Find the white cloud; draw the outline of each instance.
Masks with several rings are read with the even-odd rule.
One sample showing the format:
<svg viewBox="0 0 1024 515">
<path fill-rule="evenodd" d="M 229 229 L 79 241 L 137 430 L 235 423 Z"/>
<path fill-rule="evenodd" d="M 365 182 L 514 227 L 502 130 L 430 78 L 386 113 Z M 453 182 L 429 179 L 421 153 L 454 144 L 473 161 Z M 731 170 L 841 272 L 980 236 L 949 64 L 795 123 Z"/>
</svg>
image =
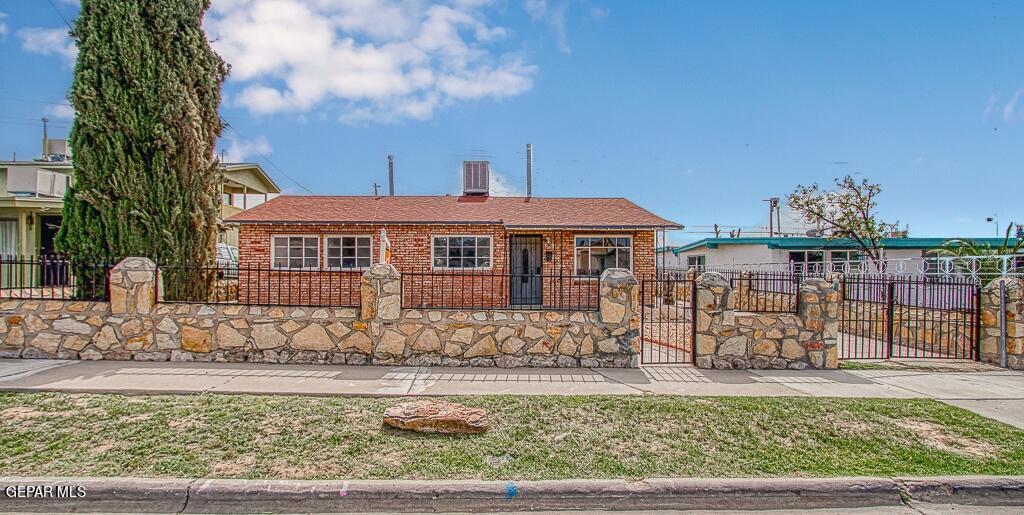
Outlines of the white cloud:
<svg viewBox="0 0 1024 515">
<path fill-rule="evenodd" d="M 553 32 L 560 51 L 566 54 L 571 54 L 571 49 L 568 43 L 566 23 L 566 12 L 569 6 L 569 0 L 560 0 L 551 4 L 546 0 L 525 0 L 523 5 L 526 12 L 533 21 L 545 23 Z"/>
<path fill-rule="evenodd" d="M 57 55 L 63 58 L 68 65 L 73 64 L 77 56 L 77 48 L 66 28 L 54 28 L 50 29 L 29 27 L 18 30 L 18 35 L 22 42 L 22 49 L 27 52 L 43 55 Z"/>
<path fill-rule="evenodd" d="M 987 120 L 990 115 L 996 108 L 999 98 L 999 94 L 998 90 L 994 90 L 990 95 L 986 104 L 986 107 L 982 114 L 982 119 Z"/>
<path fill-rule="evenodd" d="M 216 50 L 232 65 L 232 80 L 241 82 L 243 89 L 231 100 L 255 113 L 305 112 L 324 107 L 340 110 L 340 118 L 347 121 L 429 119 L 438 108 L 458 101 L 505 98 L 530 90 L 537 69 L 515 53 L 494 51 L 495 44 L 508 36 L 508 30 L 486 22 L 484 10 L 489 0 L 451 0 L 442 4 L 428 4 L 421 0 L 216 0 L 206 20 L 206 28 Z"/>
<path fill-rule="evenodd" d="M 5 38 L 8 32 L 8 27 L 5 20 L 8 14 L 0 12 L 0 39 Z"/>
<path fill-rule="evenodd" d="M 1003 120 L 1007 122 L 1011 122 L 1024 120 L 1024 106 L 1018 109 L 1018 104 L 1024 94 L 1024 87 L 1016 90 L 1008 102 L 1003 109 L 1002 114 Z"/>
<path fill-rule="evenodd" d="M 66 104 L 48 104 L 43 109 L 43 115 L 49 118 L 60 120 L 69 120 L 74 118 L 75 112 L 71 106 Z"/>
<path fill-rule="evenodd" d="M 592 6 L 590 9 L 590 15 L 593 20 L 597 22 L 602 22 L 608 18 L 610 14 L 610 9 L 605 7 L 599 6 Z"/>
<path fill-rule="evenodd" d="M 227 147 L 224 151 L 224 161 L 231 163 L 244 162 L 249 159 L 252 155 L 268 154 L 272 152 L 272 148 L 267 139 L 262 136 L 249 140 L 243 139 L 238 137 L 226 136 Z"/>
</svg>

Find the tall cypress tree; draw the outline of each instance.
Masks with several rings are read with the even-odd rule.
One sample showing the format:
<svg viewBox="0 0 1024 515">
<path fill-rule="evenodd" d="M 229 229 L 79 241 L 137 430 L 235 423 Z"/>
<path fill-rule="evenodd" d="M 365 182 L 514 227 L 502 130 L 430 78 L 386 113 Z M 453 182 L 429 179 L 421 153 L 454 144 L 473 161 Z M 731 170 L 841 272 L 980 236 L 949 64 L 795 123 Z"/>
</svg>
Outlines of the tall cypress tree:
<svg viewBox="0 0 1024 515">
<path fill-rule="evenodd" d="M 75 180 L 65 199 L 62 225 L 55 241 L 58 250 L 80 262 L 114 260 L 129 256 L 147 256 L 158 262 L 171 262 L 205 266 L 213 261 L 216 238 L 216 220 L 221 201 L 219 191 L 220 175 L 213 149 L 223 127 L 218 114 L 220 88 L 229 68 L 211 48 L 200 26 L 210 0 L 82 0 L 80 14 L 73 32 L 79 51 L 69 98 L 77 114 L 70 134 Z"/>
</svg>

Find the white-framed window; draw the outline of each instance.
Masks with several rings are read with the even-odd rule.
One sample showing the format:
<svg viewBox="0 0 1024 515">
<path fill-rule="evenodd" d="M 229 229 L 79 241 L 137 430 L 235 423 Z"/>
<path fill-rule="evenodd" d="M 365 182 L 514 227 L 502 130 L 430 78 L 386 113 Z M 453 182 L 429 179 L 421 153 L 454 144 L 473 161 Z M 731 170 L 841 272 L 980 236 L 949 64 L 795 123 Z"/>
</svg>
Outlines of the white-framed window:
<svg viewBox="0 0 1024 515">
<path fill-rule="evenodd" d="M 575 241 L 575 267 L 577 275 L 590 276 L 599 276 L 605 270 L 609 268 L 619 268 L 632 269 L 632 236 L 576 236 Z"/>
<path fill-rule="evenodd" d="M 699 270 L 704 270 L 706 265 L 706 255 L 688 255 L 686 259 L 687 268 L 695 268 Z"/>
<path fill-rule="evenodd" d="M 319 237 L 315 235 L 273 235 L 271 246 L 271 262 L 273 268 L 290 269 L 314 269 L 319 268 Z"/>
<path fill-rule="evenodd" d="M 830 262 L 859 262 L 864 260 L 864 256 L 860 251 L 852 250 L 844 250 L 840 251 L 830 251 Z"/>
<path fill-rule="evenodd" d="M 432 268 L 437 269 L 490 269 L 492 265 L 492 236 L 454 235 L 456 236 L 432 236 Z"/>
<path fill-rule="evenodd" d="M 370 267 L 372 263 L 372 236 L 357 236 L 341 235 L 339 236 L 325 236 L 326 266 L 331 269 L 365 269 Z"/>
<path fill-rule="evenodd" d="M 816 250 L 809 250 L 807 251 L 789 251 L 788 256 L 792 271 L 800 273 L 821 272 L 824 262 L 824 251 Z"/>
</svg>

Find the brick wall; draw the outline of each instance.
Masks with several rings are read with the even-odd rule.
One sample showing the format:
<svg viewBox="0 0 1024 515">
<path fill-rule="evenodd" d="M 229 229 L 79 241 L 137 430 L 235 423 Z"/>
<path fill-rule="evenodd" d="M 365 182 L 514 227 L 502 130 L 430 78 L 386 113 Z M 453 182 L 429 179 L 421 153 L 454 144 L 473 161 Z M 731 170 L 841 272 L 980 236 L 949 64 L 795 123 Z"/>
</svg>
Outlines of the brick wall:
<svg viewBox="0 0 1024 515">
<path fill-rule="evenodd" d="M 541 234 L 542 238 L 543 305 L 579 309 L 597 309 L 597 278 L 574 278 L 577 272 L 574 261 L 576 234 L 631 236 L 633 243 L 633 271 L 638 278 L 654 275 L 654 231 L 570 231 L 566 230 L 510 231 L 499 225 L 332 225 L 242 224 L 239 238 L 240 272 L 239 298 L 253 300 L 260 304 L 316 304 L 317 299 L 351 299 L 358 294 L 359 275 L 355 273 L 339 273 L 323 279 L 319 272 L 287 271 L 245 272 L 248 267 L 266 270 L 271 266 L 271 239 L 273 235 L 317 235 L 320 240 L 320 263 L 325 263 L 323 237 L 333 235 L 370 236 L 373 263 L 379 260 L 379 232 L 384 227 L 391 243 L 392 263 L 403 275 L 403 294 L 407 307 L 487 308 L 504 306 L 509 303 L 508 238 L 511 234 Z M 432 235 L 490 236 L 492 240 L 492 270 L 447 272 L 431 270 Z M 351 301 L 337 305 L 354 305 Z"/>
</svg>

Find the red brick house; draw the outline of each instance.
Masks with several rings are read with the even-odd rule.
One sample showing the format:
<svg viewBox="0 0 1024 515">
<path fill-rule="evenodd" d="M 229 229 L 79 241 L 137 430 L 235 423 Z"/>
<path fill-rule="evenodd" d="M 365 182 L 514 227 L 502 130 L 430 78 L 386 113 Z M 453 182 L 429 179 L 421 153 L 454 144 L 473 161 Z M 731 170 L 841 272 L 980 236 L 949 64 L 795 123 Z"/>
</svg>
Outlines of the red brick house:
<svg viewBox="0 0 1024 515">
<path fill-rule="evenodd" d="M 255 303 L 344 305 L 346 298 L 358 301 L 359 273 L 384 258 L 383 246 L 389 247 L 388 259 L 403 275 L 403 302 L 406 307 L 516 307 L 589 308 L 596 297 L 597 278 L 606 267 L 630 268 L 638 277 L 655 273 L 655 232 L 681 226 L 655 215 L 623 198 L 561 198 L 465 196 L 281 196 L 234 216 L 226 222 L 239 224 L 239 297 Z M 254 269 L 268 272 L 252 276 Z"/>
</svg>

